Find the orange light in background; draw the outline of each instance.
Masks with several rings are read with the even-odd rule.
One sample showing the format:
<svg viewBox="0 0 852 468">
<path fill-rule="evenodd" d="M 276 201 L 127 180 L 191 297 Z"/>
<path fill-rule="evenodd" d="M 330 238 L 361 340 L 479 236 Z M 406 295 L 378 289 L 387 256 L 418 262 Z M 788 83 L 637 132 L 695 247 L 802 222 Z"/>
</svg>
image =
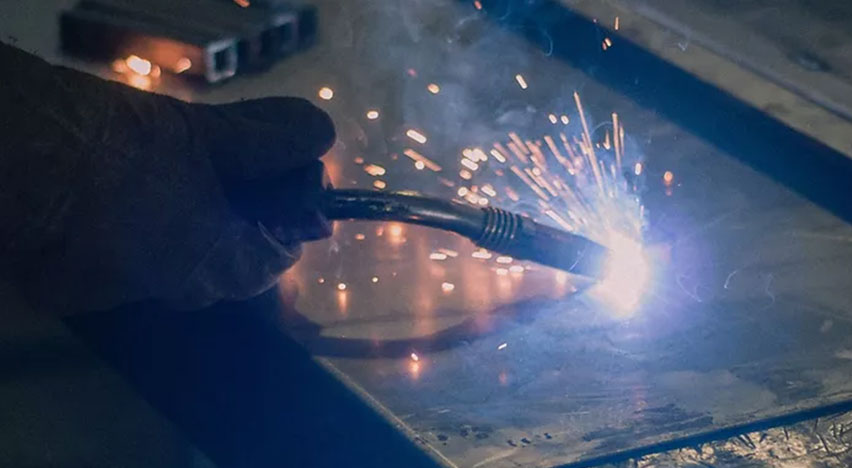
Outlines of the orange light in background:
<svg viewBox="0 0 852 468">
<path fill-rule="evenodd" d="M 512 263 L 513 259 L 512 257 L 508 256 L 500 256 L 496 258 L 496 263 L 507 264 Z"/>
<path fill-rule="evenodd" d="M 376 110 L 369 110 L 366 114 L 366 118 L 370 120 L 374 120 L 378 119 L 380 113 Z"/>
<path fill-rule="evenodd" d="M 347 289 L 347 285 L 344 283 L 340 283 L 337 285 L 337 289 L 340 291 L 343 291 Z"/>
<path fill-rule="evenodd" d="M 379 279 L 379 278 L 375 276 L 371 278 L 371 282 L 374 283 L 378 283 Z"/>
<path fill-rule="evenodd" d="M 443 292 L 448 293 L 452 292 L 455 288 L 455 284 L 448 282 L 443 282 L 441 286 Z"/>
<path fill-rule="evenodd" d="M 152 63 L 149 61 L 135 55 L 130 55 L 124 60 L 128 68 L 138 74 L 144 76 L 146 76 L 150 74 L 152 70 Z"/>
<path fill-rule="evenodd" d="M 569 117 L 566 115 L 562 115 L 560 119 L 563 124 L 566 125 L 570 122 Z"/>
<path fill-rule="evenodd" d="M 353 237 L 357 240 L 361 241 L 365 240 L 366 236 L 362 233 L 358 233 Z"/>
<path fill-rule="evenodd" d="M 152 82 L 150 77 L 142 75 L 134 74 L 128 77 L 128 84 L 136 88 L 145 91 L 149 91 L 152 87 Z"/>
<path fill-rule="evenodd" d="M 174 72 L 178 74 L 182 73 L 188 70 L 192 67 L 192 61 L 186 57 L 181 57 L 176 63 L 174 68 Z"/>
<path fill-rule="evenodd" d="M 384 181 L 380 180 L 376 180 L 373 182 L 373 186 L 378 189 L 382 189 L 386 188 L 386 184 Z"/>
<path fill-rule="evenodd" d="M 319 97 L 324 100 L 330 100 L 334 97 L 334 92 L 331 88 L 327 87 L 323 87 L 319 89 L 318 94 Z"/>
<path fill-rule="evenodd" d="M 634 174 L 638 176 L 639 175 L 642 173 L 643 167 L 641 163 L 637 162 L 634 167 Z"/>
<path fill-rule="evenodd" d="M 417 170 L 423 170 L 425 167 L 425 163 L 422 161 L 416 161 L 414 165 Z"/>
<path fill-rule="evenodd" d="M 233 0 L 235 4 L 239 5 L 241 7 L 246 8 L 250 6 L 251 4 L 249 0 Z"/>
<path fill-rule="evenodd" d="M 413 351 L 410 355 L 411 360 L 415 362 L 419 362 L 420 360 L 419 356 L 414 352 Z"/>
<path fill-rule="evenodd" d="M 325 280 L 324 278 L 320 277 L 321 278 L 317 278 L 319 279 L 317 280 L 319 284 L 324 284 Z"/>
<path fill-rule="evenodd" d="M 663 181 L 664 183 L 667 187 L 672 185 L 674 177 L 673 173 L 670 171 L 666 171 L 663 176 Z"/>
<path fill-rule="evenodd" d="M 527 83 L 525 79 L 521 74 L 518 74 L 514 76 L 519 86 L 524 90 L 528 88 L 528 87 Z"/>
<path fill-rule="evenodd" d="M 114 72 L 123 74 L 128 72 L 128 69 L 125 61 L 120 59 L 117 59 L 112 62 L 112 68 Z"/>
<path fill-rule="evenodd" d="M 431 93 L 433 94 L 437 94 L 440 92 L 440 88 L 437 84 L 433 83 L 431 83 L 427 86 L 427 90 Z"/>
<path fill-rule="evenodd" d="M 473 5 L 474 3 L 474 7 L 478 10 L 482 10 L 482 5 L 480 1 L 478 0 L 474 0 Z"/>
<path fill-rule="evenodd" d="M 549 113 L 548 118 L 552 124 L 557 124 L 558 120 L 557 116 L 554 114 L 550 114 Z"/>
</svg>

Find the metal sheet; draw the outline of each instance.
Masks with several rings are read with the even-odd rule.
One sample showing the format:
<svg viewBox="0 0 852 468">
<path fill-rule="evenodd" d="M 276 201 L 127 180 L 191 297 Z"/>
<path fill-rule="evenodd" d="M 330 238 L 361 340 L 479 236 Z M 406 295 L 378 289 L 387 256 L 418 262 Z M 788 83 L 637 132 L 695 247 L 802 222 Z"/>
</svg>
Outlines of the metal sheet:
<svg viewBox="0 0 852 468">
<path fill-rule="evenodd" d="M 643 196 L 655 228 L 669 232 L 673 252 L 665 272 L 662 268 L 643 305 L 627 319 L 569 292 L 571 281 L 539 268 L 516 275 L 498 276 L 496 259 L 471 259 L 472 248 L 451 236 L 424 229 L 359 224 L 339 225 L 332 242 L 311 245 L 283 289 L 288 298 L 297 290 L 296 309 L 321 328 L 301 327 L 292 315 L 284 314 L 283 323 L 313 352 L 404 425 L 449 466 L 547 466 L 571 462 L 848 398 L 849 346 L 849 279 L 846 271 L 852 249 L 850 226 L 669 121 L 602 87 L 587 76 L 529 49 L 527 45 L 474 18 L 474 10 L 447 6 L 422 11 L 413 25 L 404 19 L 418 8 L 402 9 L 403 21 L 379 21 L 410 53 L 393 54 L 395 47 L 383 50 L 384 60 L 371 59 L 372 35 L 353 25 L 351 43 L 330 42 L 328 55 L 359 57 L 324 78 L 335 90 L 335 98 L 322 104 L 341 122 L 341 141 L 331 162 L 339 185 L 369 186 L 373 179 L 353 159 L 383 166 L 388 188 L 410 188 L 438 194 L 448 193 L 439 176 L 457 183 L 461 148 L 510 139 L 501 131 L 510 123 L 521 135 L 542 135 L 550 111 L 577 119 L 570 93 L 580 89 L 592 119 L 600 123 L 617 111 L 638 151 L 647 155 L 648 192 Z M 412 146 L 445 168 L 439 173 L 416 170 L 401 151 Z M 415 127 L 430 138 L 425 145 L 409 142 L 403 133 Z M 430 254 L 445 248 L 459 253 L 458 257 L 431 261 Z M 667 170 L 675 174 L 671 194 L 667 196 L 662 177 Z M 366 110 L 376 108 L 382 113 L 378 122 L 365 119 Z M 527 90 L 517 85 L 515 74 L 526 77 Z M 441 86 L 438 95 L 426 90 L 431 81 Z"/>
</svg>

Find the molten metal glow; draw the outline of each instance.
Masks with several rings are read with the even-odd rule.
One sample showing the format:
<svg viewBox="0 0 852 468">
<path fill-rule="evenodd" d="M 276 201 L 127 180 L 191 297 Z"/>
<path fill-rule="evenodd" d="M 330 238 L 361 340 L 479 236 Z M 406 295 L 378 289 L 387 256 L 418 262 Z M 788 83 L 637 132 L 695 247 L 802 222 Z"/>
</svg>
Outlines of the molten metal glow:
<svg viewBox="0 0 852 468">
<path fill-rule="evenodd" d="M 184 72 L 192 67 L 192 62 L 189 58 L 185 57 L 181 57 L 175 64 L 174 72 L 179 74 Z"/>
<path fill-rule="evenodd" d="M 646 254 L 641 243 L 619 233 L 611 233 L 607 246 L 611 252 L 605 267 L 605 274 L 603 280 L 593 287 L 590 294 L 611 308 L 615 315 L 621 318 L 629 318 L 634 313 L 644 294 L 651 275 L 651 268 Z"/>
</svg>

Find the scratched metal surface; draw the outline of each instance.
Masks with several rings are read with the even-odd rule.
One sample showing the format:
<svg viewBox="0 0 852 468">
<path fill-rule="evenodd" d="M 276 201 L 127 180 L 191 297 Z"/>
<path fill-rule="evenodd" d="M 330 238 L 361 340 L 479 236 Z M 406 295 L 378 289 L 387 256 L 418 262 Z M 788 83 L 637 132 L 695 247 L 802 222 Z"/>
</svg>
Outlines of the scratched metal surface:
<svg viewBox="0 0 852 468">
<path fill-rule="evenodd" d="M 832 468 L 848 467 L 852 462 L 852 444 L 850 428 L 852 424 L 852 415 L 845 413 L 830 417 L 810 420 L 791 425 L 743 434 L 729 439 L 702 444 L 695 447 L 673 450 L 626 461 L 616 464 L 603 466 L 615 468 L 642 468 L 664 466 L 697 467 L 724 466 L 741 466 L 775 468 L 787 468 L 813 466 Z"/>
<path fill-rule="evenodd" d="M 666 120 L 560 62 L 535 51 L 519 39 L 477 16 L 471 6 L 439 1 L 352 4 L 321 1 L 324 39 L 314 50 L 276 66 L 266 74 L 240 78 L 222 86 L 199 91 L 165 81 L 158 90 L 208 102 L 281 94 L 311 96 L 335 117 L 340 141 L 327 161 L 338 186 L 370 186 L 374 179 L 354 159 L 384 166 L 387 186 L 444 195 L 452 191 L 437 178 L 457 181 L 459 149 L 501 139 L 507 127 L 531 134 L 540 131 L 545 112 L 566 112 L 576 121 L 569 94 L 579 89 L 590 117 L 599 123 L 617 110 L 637 151 L 647 156 L 648 191 L 644 197 L 654 228 L 667 230 L 672 250 L 642 304 L 626 318 L 570 292 L 575 281 L 538 268 L 499 277 L 495 259 L 471 259 L 472 248 L 460 239 L 427 229 L 351 223 L 339 225 L 332 240 L 306 246 L 303 260 L 282 281 L 282 294 L 298 312 L 281 311 L 281 325 L 324 362 L 448 466 L 552 466 L 852 397 L 852 341 L 850 337 L 852 227 Z M 417 170 L 401 152 L 412 145 L 444 167 L 442 173 Z M 21 33 L 23 45 L 55 54 L 50 35 L 29 40 Z M 403 134 L 413 126 L 430 137 L 425 145 L 415 146 Z M 665 170 L 674 172 L 674 187 L 667 196 L 660 180 Z M 439 262 L 428 257 L 442 247 L 459 253 Z M 330 102 L 314 98 L 323 84 L 336 91 Z M 530 87 L 522 91 L 513 79 L 523 73 Z M 364 116 L 368 109 L 379 109 L 380 117 L 373 122 Z M 434 81 L 442 90 L 433 96 L 425 87 Z"/>
</svg>

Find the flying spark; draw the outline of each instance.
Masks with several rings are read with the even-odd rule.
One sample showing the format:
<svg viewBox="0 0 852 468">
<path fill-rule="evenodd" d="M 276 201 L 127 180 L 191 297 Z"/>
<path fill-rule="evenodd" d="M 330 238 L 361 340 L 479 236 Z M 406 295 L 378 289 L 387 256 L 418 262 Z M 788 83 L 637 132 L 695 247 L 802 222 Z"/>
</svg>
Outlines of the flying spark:
<svg viewBox="0 0 852 468">
<path fill-rule="evenodd" d="M 334 97 L 334 92 L 331 88 L 327 87 L 323 87 L 319 89 L 318 94 L 319 98 L 320 98 L 324 100 L 330 100 Z"/>
<path fill-rule="evenodd" d="M 425 144 L 427 141 L 427 137 L 418 131 L 413 129 L 409 129 L 406 133 L 406 136 L 420 144 Z"/>
</svg>

